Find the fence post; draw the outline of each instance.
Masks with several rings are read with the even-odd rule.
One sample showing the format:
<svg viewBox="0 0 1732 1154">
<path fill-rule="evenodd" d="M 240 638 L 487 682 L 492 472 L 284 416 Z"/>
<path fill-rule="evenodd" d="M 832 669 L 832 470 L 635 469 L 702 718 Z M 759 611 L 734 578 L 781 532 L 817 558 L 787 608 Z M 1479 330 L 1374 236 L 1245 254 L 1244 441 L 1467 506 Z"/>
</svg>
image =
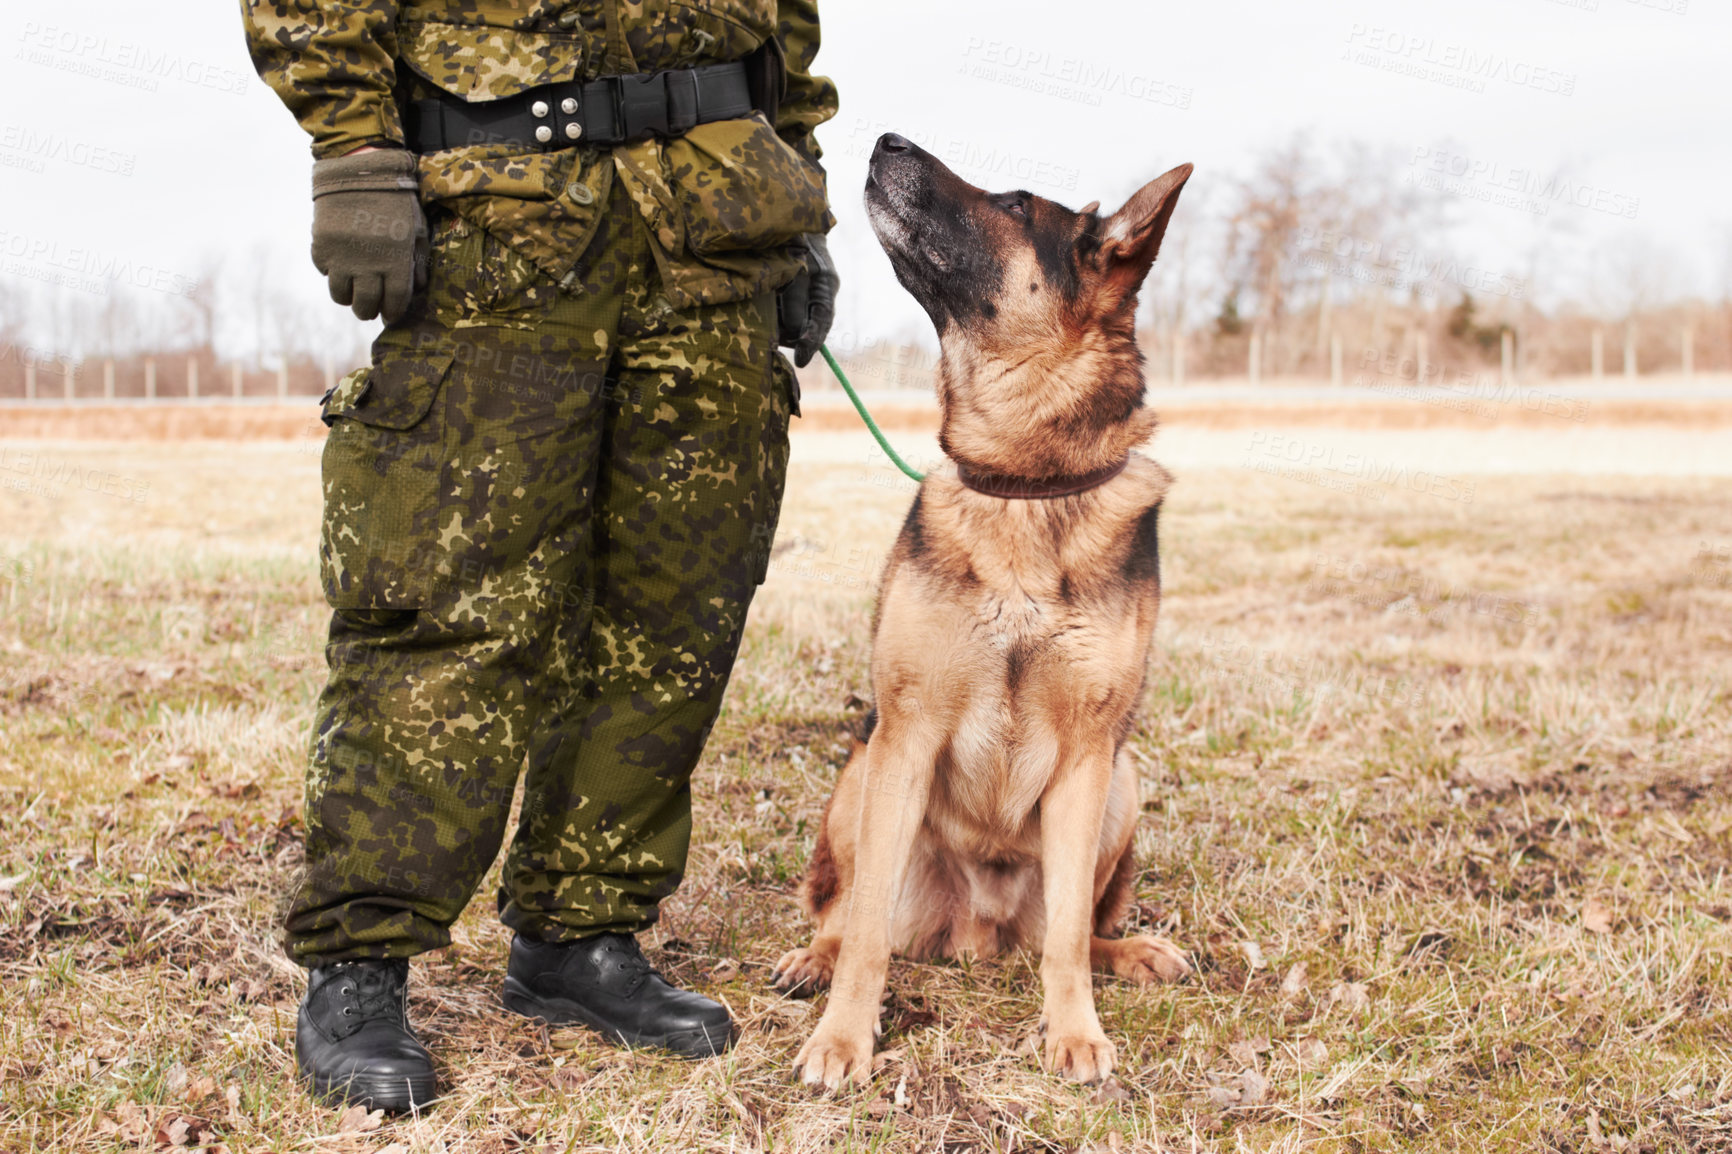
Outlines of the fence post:
<svg viewBox="0 0 1732 1154">
<path fill-rule="evenodd" d="M 1683 331 L 1681 356 L 1682 364 L 1682 373 L 1685 378 L 1693 377 L 1693 327 L 1686 326 Z"/>
<path fill-rule="evenodd" d="M 280 402 L 286 400 L 288 395 L 288 367 L 286 358 L 279 365 L 277 373 L 277 397 Z"/>
<path fill-rule="evenodd" d="M 1248 358 L 1248 375 L 1250 383 L 1254 385 L 1260 383 L 1260 336 L 1255 332 L 1250 336 Z"/>
<path fill-rule="evenodd" d="M 198 363 L 196 355 L 188 356 L 187 373 L 187 394 L 190 399 L 199 397 L 199 376 Z"/>
<path fill-rule="evenodd" d="M 157 387 L 156 378 L 156 361 L 152 358 L 147 358 L 144 369 L 145 373 L 145 395 L 147 399 L 152 400 L 156 398 Z"/>
<path fill-rule="evenodd" d="M 1185 344 L 1182 330 L 1175 334 L 1172 349 L 1172 377 L 1174 385 L 1183 385 L 1185 378 Z"/>
<path fill-rule="evenodd" d="M 105 359 L 103 372 L 104 398 L 111 400 L 115 397 L 115 362 L 111 359 Z"/>
<path fill-rule="evenodd" d="M 1421 386 L 1425 385 L 1429 370 L 1429 359 L 1428 340 L 1425 333 L 1421 332 L 1416 334 L 1416 358 L 1417 376 L 1416 383 Z"/>
<path fill-rule="evenodd" d="M 1637 375 L 1636 332 L 1635 321 L 1631 319 L 1626 322 L 1624 340 L 1623 361 L 1625 378 L 1633 380 Z"/>
<path fill-rule="evenodd" d="M 37 395 L 36 362 L 32 359 L 25 362 L 25 395 L 27 400 L 35 400 Z"/>
<path fill-rule="evenodd" d="M 1343 346 L 1339 334 L 1332 333 L 1330 337 L 1330 362 L 1331 382 L 1332 386 L 1339 387 L 1343 385 L 1344 378 L 1343 369 Z"/>
<path fill-rule="evenodd" d="M 241 363 L 237 360 L 231 367 L 232 397 L 239 399 L 243 393 L 243 376 Z"/>
<path fill-rule="evenodd" d="M 1603 330 L 1596 325 L 1592 333 L 1591 354 L 1592 378 L 1595 383 L 1603 381 L 1604 354 Z"/>
<path fill-rule="evenodd" d="M 65 399 L 74 399 L 76 395 L 76 362 L 69 356 L 64 363 L 63 391 Z"/>
<path fill-rule="evenodd" d="M 1514 383 L 1514 345 L 1513 334 L 1509 329 L 1504 329 L 1501 334 L 1501 385 L 1506 387 Z"/>
<path fill-rule="evenodd" d="M 328 351 L 324 358 L 323 366 L 324 378 L 324 392 L 328 393 L 334 388 L 335 382 L 334 365 L 331 355 Z"/>
</svg>

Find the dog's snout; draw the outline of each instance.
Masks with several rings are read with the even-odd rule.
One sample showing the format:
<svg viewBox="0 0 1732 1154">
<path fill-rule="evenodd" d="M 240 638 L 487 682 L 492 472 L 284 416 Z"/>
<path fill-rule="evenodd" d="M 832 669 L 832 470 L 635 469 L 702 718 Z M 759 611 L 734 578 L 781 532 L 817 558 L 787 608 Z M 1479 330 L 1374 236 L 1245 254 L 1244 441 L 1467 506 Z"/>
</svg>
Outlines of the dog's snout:
<svg viewBox="0 0 1732 1154">
<path fill-rule="evenodd" d="M 904 153 L 910 151 L 913 147 L 912 142 L 897 133 L 885 133 L 878 140 L 876 150 L 880 152 L 891 153 Z"/>
</svg>

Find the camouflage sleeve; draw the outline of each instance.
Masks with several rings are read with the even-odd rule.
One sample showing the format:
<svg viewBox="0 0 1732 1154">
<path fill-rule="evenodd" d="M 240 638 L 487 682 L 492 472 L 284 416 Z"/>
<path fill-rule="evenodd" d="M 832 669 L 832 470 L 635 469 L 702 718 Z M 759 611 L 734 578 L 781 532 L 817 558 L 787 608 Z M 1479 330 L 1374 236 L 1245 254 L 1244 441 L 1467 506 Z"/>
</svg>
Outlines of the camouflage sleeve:
<svg viewBox="0 0 1732 1154">
<path fill-rule="evenodd" d="M 776 128 L 779 135 L 817 166 L 822 153 L 812 132 L 816 126 L 833 117 L 839 108 L 837 90 L 831 79 L 811 73 L 821 43 L 817 0 L 780 0 L 778 8 L 778 37 L 784 52 L 787 68 L 787 90 L 779 111 Z"/>
<path fill-rule="evenodd" d="M 313 139 L 313 155 L 319 159 L 344 154 L 364 144 L 401 147 L 405 138 L 393 95 L 397 0 L 241 0 L 248 47 L 258 74 L 277 94 Z"/>
</svg>

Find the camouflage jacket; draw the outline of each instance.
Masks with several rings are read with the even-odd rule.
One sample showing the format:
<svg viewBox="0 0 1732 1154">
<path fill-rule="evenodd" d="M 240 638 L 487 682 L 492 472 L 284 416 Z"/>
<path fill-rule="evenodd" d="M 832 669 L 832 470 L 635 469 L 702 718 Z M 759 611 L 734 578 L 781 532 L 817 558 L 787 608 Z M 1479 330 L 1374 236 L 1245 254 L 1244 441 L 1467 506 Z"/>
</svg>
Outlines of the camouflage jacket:
<svg viewBox="0 0 1732 1154">
<path fill-rule="evenodd" d="M 813 129 L 838 109 L 835 86 L 810 71 L 820 43 L 817 0 L 323 0 L 242 0 L 245 28 L 256 69 L 313 137 L 314 157 L 341 155 L 365 144 L 403 147 L 404 135 L 395 93 L 417 98 L 439 89 L 473 102 L 503 98 L 543 84 L 698 65 L 743 58 L 773 35 L 787 62 L 787 88 L 773 127 L 761 115 L 697 126 L 683 137 L 618 146 L 528 152 L 512 146 L 478 145 L 425 154 L 419 160 L 421 198 L 487 230 L 554 279 L 567 279 L 594 234 L 615 180 L 619 180 L 649 227 L 670 304 L 677 308 L 743 299 L 791 280 L 800 264 L 787 245 L 802 233 L 827 231 L 832 224 Z"/>
</svg>

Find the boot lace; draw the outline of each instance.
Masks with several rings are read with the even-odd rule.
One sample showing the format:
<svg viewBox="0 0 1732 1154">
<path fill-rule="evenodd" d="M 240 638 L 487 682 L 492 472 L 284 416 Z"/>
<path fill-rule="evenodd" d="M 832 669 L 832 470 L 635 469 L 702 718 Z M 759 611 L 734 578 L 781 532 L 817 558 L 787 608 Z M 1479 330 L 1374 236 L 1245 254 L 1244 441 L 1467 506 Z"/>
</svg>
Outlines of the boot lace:
<svg viewBox="0 0 1732 1154">
<path fill-rule="evenodd" d="M 650 976 L 660 977 L 659 972 L 643 954 L 636 938 L 628 935 L 611 936 L 603 950 L 610 960 L 622 972 L 630 975 L 629 988 L 634 989 Z"/>
<path fill-rule="evenodd" d="M 390 964 L 368 963 L 345 963 L 339 965 L 341 985 L 339 991 L 350 999 L 341 1012 L 357 1028 L 365 1022 L 382 1018 L 402 1022 L 405 1017 L 404 995 L 406 988 L 406 968 Z"/>
</svg>

